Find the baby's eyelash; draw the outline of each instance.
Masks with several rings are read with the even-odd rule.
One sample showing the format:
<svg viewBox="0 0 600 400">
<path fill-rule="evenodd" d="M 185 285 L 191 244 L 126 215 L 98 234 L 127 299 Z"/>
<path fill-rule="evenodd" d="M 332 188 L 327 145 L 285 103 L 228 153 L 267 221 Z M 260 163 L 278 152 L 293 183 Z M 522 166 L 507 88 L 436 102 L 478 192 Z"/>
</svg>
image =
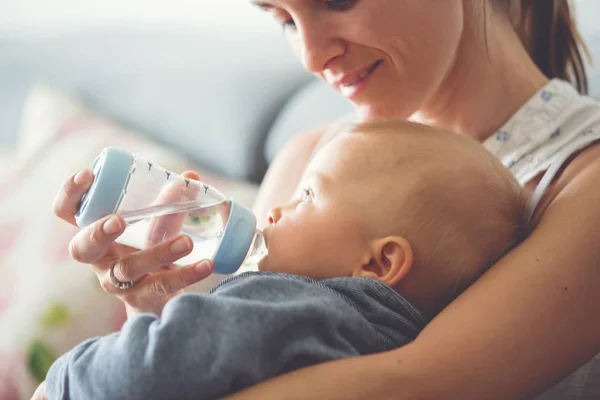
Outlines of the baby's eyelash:
<svg viewBox="0 0 600 400">
<path fill-rule="evenodd" d="M 303 189 L 303 193 L 302 200 L 303 202 L 312 201 L 312 194 L 310 190 L 308 189 Z"/>
</svg>

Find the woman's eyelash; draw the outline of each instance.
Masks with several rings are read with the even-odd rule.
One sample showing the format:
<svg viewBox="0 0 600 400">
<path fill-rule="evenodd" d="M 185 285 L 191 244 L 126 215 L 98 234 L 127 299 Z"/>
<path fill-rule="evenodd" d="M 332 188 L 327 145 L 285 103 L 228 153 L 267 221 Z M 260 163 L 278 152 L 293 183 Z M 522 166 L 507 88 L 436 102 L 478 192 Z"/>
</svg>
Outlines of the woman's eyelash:
<svg viewBox="0 0 600 400">
<path fill-rule="evenodd" d="M 351 8 L 359 0 L 326 0 L 325 3 L 327 9 L 335 11 L 343 11 Z M 294 20 L 290 18 L 290 19 L 283 21 L 282 26 L 284 30 L 292 28 L 293 30 L 296 26 Z"/>
<path fill-rule="evenodd" d="M 291 28 L 295 28 L 295 22 L 292 20 L 294 19 L 288 19 L 282 23 L 282 26 L 284 30 Z"/>
<path fill-rule="evenodd" d="M 348 9 L 354 5 L 357 1 L 358 0 L 326 0 L 326 5 L 328 9 L 342 11 Z"/>
</svg>

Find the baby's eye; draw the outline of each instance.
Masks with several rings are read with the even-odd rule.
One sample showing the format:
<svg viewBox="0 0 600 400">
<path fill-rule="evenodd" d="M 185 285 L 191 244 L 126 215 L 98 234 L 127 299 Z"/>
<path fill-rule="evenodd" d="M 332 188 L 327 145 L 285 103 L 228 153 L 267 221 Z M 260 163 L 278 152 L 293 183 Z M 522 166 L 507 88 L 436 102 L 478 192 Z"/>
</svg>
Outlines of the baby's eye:
<svg viewBox="0 0 600 400">
<path fill-rule="evenodd" d="M 313 200 L 312 194 L 310 190 L 308 189 L 303 189 L 303 192 L 301 200 L 303 202 L 312 202 Z"/>
</svg>

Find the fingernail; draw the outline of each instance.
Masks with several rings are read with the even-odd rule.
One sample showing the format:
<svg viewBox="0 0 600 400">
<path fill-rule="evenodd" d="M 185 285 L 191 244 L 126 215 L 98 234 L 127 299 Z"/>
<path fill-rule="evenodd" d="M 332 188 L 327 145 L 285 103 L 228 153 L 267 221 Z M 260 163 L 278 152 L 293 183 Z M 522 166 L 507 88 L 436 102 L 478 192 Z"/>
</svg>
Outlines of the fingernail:
<svg viewBox="0 0 600 400">
<path fill-rule="evenodd" d="M 112 235 L 119 231 L 121 228 L 121 224 L 119 218 L 115 216 L 113 216 L 108 220 L 104 223 L 103 228 L 104 233 L 108 235 Z"/>
<path fill-rule="evenodd" d="M 189 242 L 186 237 L 182 237 L 177 240 L 171 245 L 170 250 L 173 254 L 178 254 L 186 252 L 190 247 Z"/>
<path fill-rule="evenodd" d="M 211 273 L 211 267 L 210 263 L 206 260 L 199 262 L 195 267 L 195 270 L 198 274 L 203 276 L 207 275 Z"/>
<path fill-rule="evenodd" d="M 88 171 L 86 170 L 82 170 L 75 175 L 74 179 L 74 183 L 77 185 L 83 185 L 83 184 L 88 182 Z"/>
</svg>

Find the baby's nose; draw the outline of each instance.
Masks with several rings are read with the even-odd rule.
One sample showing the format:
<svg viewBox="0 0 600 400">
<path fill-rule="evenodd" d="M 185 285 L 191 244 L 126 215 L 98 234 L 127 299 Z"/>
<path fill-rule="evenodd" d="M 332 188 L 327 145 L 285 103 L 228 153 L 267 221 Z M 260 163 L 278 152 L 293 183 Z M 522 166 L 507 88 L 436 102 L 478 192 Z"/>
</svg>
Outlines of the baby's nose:
<svg viewBox="0 0 600 400">
<path fill-rule="evenodd" d="M 276 224 L 280 219 L 282 215 L 282 211 L 281 207 L 275 207 L 277 208 L 273 208 L 269 213 L 269 218 L 268 220 L 269 224 Z"/>
</svg>

